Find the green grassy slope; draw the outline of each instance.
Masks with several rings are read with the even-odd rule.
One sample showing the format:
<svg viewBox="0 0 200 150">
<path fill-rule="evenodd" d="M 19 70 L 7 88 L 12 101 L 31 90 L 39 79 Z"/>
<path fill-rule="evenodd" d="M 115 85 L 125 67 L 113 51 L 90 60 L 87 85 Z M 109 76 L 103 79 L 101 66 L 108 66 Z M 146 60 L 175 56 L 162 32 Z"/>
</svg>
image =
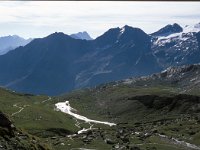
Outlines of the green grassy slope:
<svg viewBox="0 0 200 150">
<path fill-rule="evenodd" d="M 49 100 L 49 96 L 35 96 L 27 94 L 19 94 L 8 90 L 0 89 L 0 110 L 8 115 L 15 124 L 16 126 L 34 134 L 45 134 L 44 130 L 45 131 L 53 131 L 53 129 L 62 129 L 67 133 L 69 134 L 77 130 L 74 124 L 75 121 L 70 117 L 60 112 L 55 111 L 55 106 L 47 103 L 49 102 L 44 100 Z M 23 109 L 21 112 L 17 113 L 22 107 Z M 53 98 L 50 100 L 53 101 Z"/>
</svg>

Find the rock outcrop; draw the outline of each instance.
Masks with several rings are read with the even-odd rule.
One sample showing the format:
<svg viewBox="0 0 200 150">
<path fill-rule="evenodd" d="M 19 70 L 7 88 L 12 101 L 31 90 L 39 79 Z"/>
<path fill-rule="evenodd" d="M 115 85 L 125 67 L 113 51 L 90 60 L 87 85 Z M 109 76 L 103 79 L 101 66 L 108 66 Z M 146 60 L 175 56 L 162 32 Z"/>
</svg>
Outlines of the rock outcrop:
<svg viewBox="0 0 200 150">
<path fill-rule="evenodd" d="M 0 150 L 37 150 L 47 150 L 49 149 L 48 146 L 42 143 L 41 142 L 38 138 L 32 136 L 16 128 L 15 127 L 12 121 L 11 121 L 7 115 L 0 111 Z"/>
</svg>

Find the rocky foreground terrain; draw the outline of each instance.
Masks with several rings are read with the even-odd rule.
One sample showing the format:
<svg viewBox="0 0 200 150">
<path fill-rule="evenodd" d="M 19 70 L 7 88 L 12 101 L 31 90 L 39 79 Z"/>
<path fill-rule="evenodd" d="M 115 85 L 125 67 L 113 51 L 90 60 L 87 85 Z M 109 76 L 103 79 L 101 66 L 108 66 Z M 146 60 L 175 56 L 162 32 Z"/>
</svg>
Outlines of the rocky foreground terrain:
<svg viewBox="0 0 200 150">
<path fill-rule="evenodd" d="M 9 118 L 4 113 L 0 112 L 0 149 L 3 150 L 12 150 L 10 149 L 17 150 L 47 150 L 49 149 L 48 146 L 43 143 L 41 143 L 39 139 L 36 137 L 32 136 L 29 134 L 21 130 L 17 129 Z"/>
</svg>

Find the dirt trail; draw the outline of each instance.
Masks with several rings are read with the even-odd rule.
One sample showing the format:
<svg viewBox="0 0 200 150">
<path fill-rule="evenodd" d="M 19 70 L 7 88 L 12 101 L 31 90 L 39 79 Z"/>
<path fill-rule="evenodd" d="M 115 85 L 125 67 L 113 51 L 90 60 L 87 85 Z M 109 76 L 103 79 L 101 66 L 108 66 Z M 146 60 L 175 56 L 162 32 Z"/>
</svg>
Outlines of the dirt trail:
<svg viewBox="0 0 200 150">
<path fill-rule="evenodd" d="M 19 111 L 16 112 L 11 115 L 12 116 L 14 116 L 24 110 L 24 108 L 30 106 L 28 105 L 23 105 L 22 107 L 17 105 L 18 104 L 14 104 L 13 107 L 15 107 L 19 108 Z"/>
</svg>

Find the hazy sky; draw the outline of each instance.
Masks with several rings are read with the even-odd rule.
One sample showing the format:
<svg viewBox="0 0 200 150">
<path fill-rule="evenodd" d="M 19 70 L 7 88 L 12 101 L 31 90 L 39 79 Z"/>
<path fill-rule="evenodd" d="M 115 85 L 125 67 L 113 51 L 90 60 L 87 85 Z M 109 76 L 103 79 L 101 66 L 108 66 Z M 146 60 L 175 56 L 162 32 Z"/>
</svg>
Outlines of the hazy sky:
<svg viewBox="0 0 200 150">
<path fill-rule="evenodd" d="M 66 1 L 42 1 L 44 2 L 36 1 L 19 1 L 15 2 L 11 1 L 0 1 L 0 36 L 11 35 L 16 34 L 26 38 L 33 37 L 43 37 L 54 32 L 63 32 L 67 34 L 75 33 L 81 31 L 86 31 L 94 38 L 100 35 L 109 29 L 109 28 L 120 27 L 124 26 L 126 24 L 134 27 L 138 27 L 142 29 L 147 33 L 151 33 L 168 24 L 174 23 L 178 23 L 183 26 L 188 25 L 195 24 L 200 22 L 200 2 L 110 2 L 89 2 L 83 1 L 85 2 L 72 1 L 74 2 Z"/>
</svg>

